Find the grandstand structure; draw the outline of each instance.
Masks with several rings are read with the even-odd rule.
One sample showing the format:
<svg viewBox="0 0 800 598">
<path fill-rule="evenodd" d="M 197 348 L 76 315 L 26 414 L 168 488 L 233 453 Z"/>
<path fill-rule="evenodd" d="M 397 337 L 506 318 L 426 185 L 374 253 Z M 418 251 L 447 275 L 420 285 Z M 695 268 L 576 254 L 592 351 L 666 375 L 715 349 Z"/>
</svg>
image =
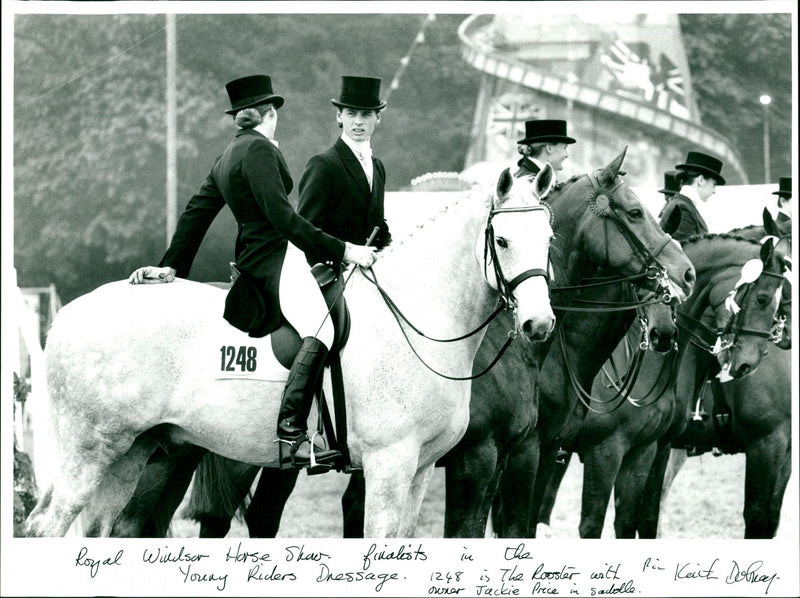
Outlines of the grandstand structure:
<svg viewBox="0 0 800 598">
<path fill-rule="evenodd" d="M 471 145 L 466 159 L 464 174 L 478 180 L 481 172 L 496 172 L 499 165 L 507 165 L 518 158 L 515 141 L 524 137 L 524 120 L 539 118 L 568 120 L 568 134 L 579 141 L 569 147 L 570 155 L 561 178 L 602 166 L 628 145 L 625 167 L 632 185 L 662 185 L 663 172 L 684 161 L 687 150 L 699 150 L 719 157 L 725 164 L 723 173 L 730 184 L 748 184 L 738 153 L 724 136 L 701 123 L 678 19 L 676 14 L 633 14 L 621 12 L 577 14 L 529 13 L 472 15 L 459 26 L 463 59 L 483 74 L 471 132 Z"/>
</svg>

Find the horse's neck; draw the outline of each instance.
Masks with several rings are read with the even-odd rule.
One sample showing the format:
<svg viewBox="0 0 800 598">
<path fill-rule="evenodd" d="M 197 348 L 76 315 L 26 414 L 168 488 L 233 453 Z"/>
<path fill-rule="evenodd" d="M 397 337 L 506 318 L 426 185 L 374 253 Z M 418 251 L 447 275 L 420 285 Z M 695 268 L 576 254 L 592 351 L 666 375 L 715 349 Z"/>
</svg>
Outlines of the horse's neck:
<svg viewBox="0 0 800 598">
<path fill-rule="evenodd" d="M 694 243 L 685 245 L 684 249 L 695 267 L 696 279 L 693 292 L 687 300 L 680 304 L 679 311 L 695 320 L 701 320 L 704 313 L 710 306 L 710 294 L 718 284 L 728 284 L 732 289 L 734 284 L 726 282 L 732 279 L 735 283 L 737 271 L 745 261 L 743 257 L 735 257 L 741 255 L 741 246 L 737 246 L 737 242 L 727 243 L 718 240 L 711 239 L 698 241 L 699 245 Z M 688 335 L 679 335 L 679 350 L 683 349 L 689 341 Z"/>
<path fill-rule="evenodd" d="M 567 354 L 570 359 L 570 366 L 585 386 L 589 384 L 624 336 L 633 321 L 633 314 L 632 310 L 617 312 L 584 313 L 574 312 L 565 317 L 563 322 L 565 343 L 567 343 Z M 625 299 L 626 293 L 623 285 L 615 284 L 610 286 L 591 287 L 582 291 L 581 298 L 591 301 L 619 302 Z"/>
<path fill-rule="evenodd" d="M 475 328 L 484 321 L 496 303 L 495 296 L 483 277 L 475 252 L 477 236 L 488 213 L 489 205 L 485 198 L 465 197 L 415 230 L 413 234 L 388 250 L 376 264 L 374 269 L 379 282 L 410 321 L 427 333 L 436 336 L 462 334 Z M 368 293 L 375 293 L 369 284 L 362 280 L 359 288 L 369 287 Z M 382 302 L 379 309 L 386 310 Z"/>
</svg>

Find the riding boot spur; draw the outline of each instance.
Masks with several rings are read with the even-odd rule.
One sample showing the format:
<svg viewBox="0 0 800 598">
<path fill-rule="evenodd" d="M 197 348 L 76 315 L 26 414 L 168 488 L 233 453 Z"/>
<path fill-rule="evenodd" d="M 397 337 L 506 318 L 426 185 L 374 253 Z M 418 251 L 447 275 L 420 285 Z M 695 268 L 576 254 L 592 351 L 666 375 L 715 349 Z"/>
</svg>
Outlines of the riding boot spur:
<svg viewBox="0 0 800 598">
<path fill-rule="evenodd" d="M 318 388 L 328 352 L 326 345 L 314 337 L 305 337 L 294 361 L 286 383 L 278 416 L 277 440 L 280 450 L 280 468 L 300 468 L 318 464 L 326 470 L 330 468 L 331 463 L 341 457 L 341 452 L 313 446 L 307 434 L 307 421 L 313 401 L 314 394 Z"/>
</svg>

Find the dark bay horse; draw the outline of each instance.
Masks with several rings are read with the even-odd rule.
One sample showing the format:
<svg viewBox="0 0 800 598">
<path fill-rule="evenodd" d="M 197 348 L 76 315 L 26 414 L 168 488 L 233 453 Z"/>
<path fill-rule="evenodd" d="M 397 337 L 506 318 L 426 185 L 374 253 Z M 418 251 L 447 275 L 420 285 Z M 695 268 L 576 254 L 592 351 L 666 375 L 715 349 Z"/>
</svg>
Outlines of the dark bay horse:
<svg viewBox="0 0 800 598">
<path fill-rule="evenodd" d="M 662 357 L 650 354 L 645 357 L 642 374 L 630 393 L 630 399 L 611 414 L 588 413 L 572 443 L 565 448 L 579 454 L 584 464 L 584 478 L 580 530 L 581 537 L 600 537 L 612 486 L 615 490 L 615 531 L 618 538 L 633 538 L 641 524 L 645 480 L 658 451 L 659 441 L 685 424 L 694 390 L 716 359 L 709 351 L 710 346 L 694 340 L 701 332 L 682 325 L 678 352 Z M 698 270 L 697 293 L 679 309 L 680 322 L 696 321 L 706 308 L 731 292 L 741 275 L 741 267 L 761 246 L 751 241 L 710 235 L 683 245 Z M 765 257 L 762 276 L 754 282 L 738 317 L 742 320 L 736 342 L 754 344 L 758 358 L 768 345 L 770 332 L 778 306 L 785 252 L 771 249 L 771 241 L 762 248 L 772 250 Z M 548 523 L 555 492 L 565 468 L 559 467 L 545 490 L 539 517 L 541 523 Z M 601 397 L 613 391 L 604 375 L 599 375 L 594 382 L 593 393 Z M 738 256 L 734 261 L 721 262 L 712 245 L 730 245 L 725 251 Z M 737 376 L 736 384 L 747 386 L 752 378 Z M 716 309 L 718 320 L 725 309 L 724 303 Z M 698 383 L 698 372 L 703 375 Z"/>
<path fill-rule="evenodd" d="M 777 530 L 785 491 L 791 472 L 791 350 L 791 285 L 785 280 L 778 316 L 785 319 L 782 333 L 776 343 L 781 350 L 772 350 L 764 358 L 758 370 L 746 378 L 731 381 L 719 386 L 721 394 L 705 392 L 704 402 L 710 402 L 702 419 L 690 422 L 691 433 L 686 432 L 673 443 L 673 447 L 681 447 L 691 443 L 694 455 L 705 450 L 715 450 L 715 455 L 742 452 L 746 454 L 744 506 L 745 538 L 773 538 Z M 755 239 L 762 239 L 767 233 L 791 241 L 791 231 L 772 227 L 770 214 L 765 211 L 763 227 L 752 226 L 732 231 L 732 233 Z M 686 458 L 687 448 L 673 448 L 670 459 L 670 468 L 664 482 L 660 504 L 664 502 L 669 487 L 675 474 Z M 652 529 L 658 519 L 658 512 L 652 510 L 655 500 L 649 500 L 647 506 L 652 507 L 645 514 L 651 522 L 647 527 Z M 729 425 L 725 425 L 726 417 L 730 417 Z M 706 358 L 701 353 L 697 358 Z"/>
<path fill-rule="evenodd" d="M 619 175 L 625 151 L 605 168 L 567 183 L 548 197 L 553 211 L 555 236 L 551 253 L 555 272 L 554 284 L 567 286 L 579 282 L 601 264 L 614 273 L 639 280 L 644 285 L 651 285 L 658 280 L 663 287 L 679 287 L 690 293 L 694 278 L 694 271 L 689 261 L 660 229 Z M 535 422 L 534 376 L 527 372 L 523 388 L 510 394 L 502 404 L 494 397 L 486 397 L 497 414 L 488 421 L 477 415 L 476 409 L 483 407 L 471 400 L 468 431 L 454 450 L 442 462 L 448 464 L 448 472 L 454 469 L 457 457 L 450 461 L 452 453 L 488 452 L 487 467 L 495 471 L 504 461 L 505 444 L 530 432 Z M 473 509 L 475 514 L 463 517 L 458 507 L 448 504 L 450 523 L 446 523 L 446 535 L 483 535 L 492 493 L 488 489 L 493 473 L 485 476 L 482 472 L 463 482 L 458 492 L 451 491 L 450 485 L 462 483 L 457 477 L 448 479 L 448 496 L 474 496 L 475 500 L 460 500 L 461 504 Z M 211 536 L 226 533 L 233 510 L 218 498 L 209 502 L 196 498 L 204 484 L 198 484 L 196 479 L 193 497 L 195 516 L 205 523 L 204 530 L 215 528 Z M 295 482 L 296 475 L 276 475 L 265 471 L 247 516 L 248 524 L 264 518 L 251 515 L 258 496 L 269 494 L 273 497 L 269 518 L 276 522 L 275 517 L 283 509 L 273 507 Z M 345 494 L 345 536 L 363 534 L 358 510 L 349 507 L 359 503 L 358 497 L 363 488 L 363 479 L 353 474 L 351 486 Z M 227 462 L 225 468 L 232 477 L 238 480 L 240 497 L 248 490 L 256 474 L 256 469 L 240 467 Z M 518 359 L 538 359 L 534 348 L 513 342 L 509 353 L 500 363 L 517 363 Z M 482 351 L 488 354 L 498 338 L 508 336 L 508 322 L 490 325 Z M 200 472 L 224 461 L 215 457 L 208 457 L 201 463 Z M 605 300 L 612 292 L 619 299 L 619 287 L 605 292 Z M 269 534 L 273 535 L 277 528 L 267 526 Z M 262 483 L 270 490 L 261 492 Z M 670 331 L 662 335 L 669 339 Z"/>
</svg>

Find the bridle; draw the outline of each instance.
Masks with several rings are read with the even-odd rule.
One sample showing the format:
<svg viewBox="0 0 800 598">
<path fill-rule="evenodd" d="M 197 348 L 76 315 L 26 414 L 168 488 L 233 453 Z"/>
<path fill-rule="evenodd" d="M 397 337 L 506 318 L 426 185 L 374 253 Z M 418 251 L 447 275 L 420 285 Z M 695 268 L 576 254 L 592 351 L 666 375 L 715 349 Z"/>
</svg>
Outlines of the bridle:
<svg viewBox="0 0 800 598">
<path fill-rule="evenodd" d="M 460 336 L 447 339 L 434 338 L 424 333 L 411 323 L 379 283 L 373 268 L 360 268 L 365 278 L 375 286 L 395 319 L 407 343 L 418 360 L 430 371 L 445 379 L 457 381 L 473 380 L 487 374 L 500 359 L 517 335 L 516 329 L 509 331 L 505 342 L 494 359 L 479 373 L 465 377 L 449 376 L 438 371 L 425 362 L 411 342 L 402 324 L 403 322 L 419 335 L 428 340 L 441 343 L 455 342 L 469 338 L 482 330 L 504 310 L 515 315 L 517 308 L 517 302 L 512 293 L 523 281 L 535 276 L 542 276 L 547 284 L 549 293 L 549 249 L 547 257 L 547 269 L 535 268 L 526 270 L 508 280 L 502 271 L 496 252 L 494 229 L 491 222 L 497 214 L 543 211 L 552 225 L 553 217 L 550 207 L 544 204 L 535 205 L 507 208 L 494 208 L 489 212 L 484 233 L 484 275 L 488 282 L 488 271 L 490 262 L 497 281 L 499 297 L 496 308 L 485 321 L 472 331 Z"/>
<path fill-rule="evenodd" d="M 488 280 L 488 268 L 490 263 L 493 267 L 494 274 L 497 282 L 500 299 L 511 313 L 516 311 L 517 302 L 513 295 L 513 291 L 522 282 L 532 277 L 539 276 L 543 277 L 548 288 L 548 295 L 550 291 L 550 278 L 549 273 L 550 265 L 549 252 L 548 250 L 546 269 L 536 268 L 526 270 L 517 275 L 509 281 L 504 274 L 497 255 L 494 230 L 492 220 L 496 215 L 501 214 L 542 211 L 546 213 L 552 227 L 553 215 L 549 206 L 543 203 L 537 205 L 507 208 L 495 208 L 490 211 L 485 228 L 484 241 L 484 277 Z"/>
<path fill-rule="evenodd" d="M 570 365 L 566 350 L 563 328 L 559 328 L 559 340 L 564 361 L 570 381 L 578 398 L 588 410 L 597 413 L 610 413 L 619 407 L 625 400 L 618 401 L 615 406 L 607 410 L 594 408 L 591 403 L 609 404 L 628 396 L 637 379 L 643 362 L 644 352 L 649 349 L 649 339 L 647 335 L 647 316 L 642 308 L 657 303 L 670 304 L 674 298 L 666 269 L 657 258 L 672 239 L 668 233 L 653 251 L 639 239 L 619 214 L 613 194 L 625 183 L 620 176 L 615 179 L 616 184 L 610 188 L 602 186 L 594 172 L 586 175 L 594 190 L 588 201 L 589 209 L 594 215 L 603 219 L 606 263 L 608 262 L 608 221 L 613 222 L 643 264 L 642 271 L 634 275 L 621 277 L 605 277 L 580 284 L 552 288 L 553 292 L 582 290 L 587 288 L 626 282 L 634 285 L 642 281 L 651 281 L 652 291 L 641 299 L 633 295 L 634 299 L 626 302 L 607 302 L 576 299 L 569 305 L 552 304 L 553 311 L 576 312 L 615 312 L 635 309 L 642 329 L 642 335 L 637 353 L 614 397 L 608 400 L 596 398 L 582 387 Z"/>
</svg>

